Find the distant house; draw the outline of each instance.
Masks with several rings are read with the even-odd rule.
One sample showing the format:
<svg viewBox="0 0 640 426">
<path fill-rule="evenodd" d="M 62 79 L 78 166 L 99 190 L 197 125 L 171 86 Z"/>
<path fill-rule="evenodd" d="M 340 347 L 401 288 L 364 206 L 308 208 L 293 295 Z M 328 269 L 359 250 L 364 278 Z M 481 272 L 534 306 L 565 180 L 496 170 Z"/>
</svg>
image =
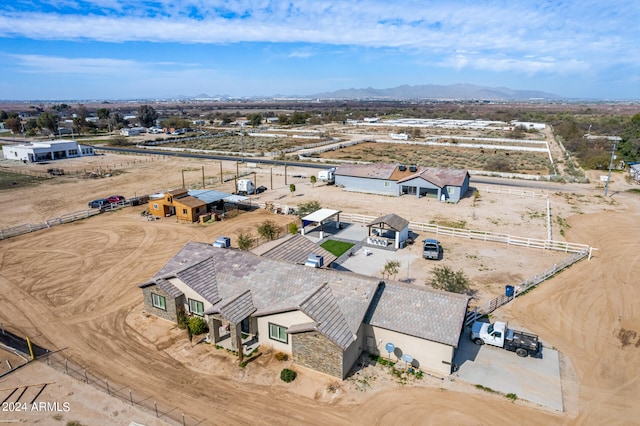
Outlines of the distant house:
<svg viewBox="0 0 640 426">
<path fill-rule="evenodd" d="M 120 134 L 123 136 L 136 136 L 146 132 L 146 128 L 142 127 L 134 127 L 130 128 L 126 127 L 120 130 Z"/>
<path fill-rule="evenodd" d="M 3 145 L 3 152 L 4 158 L 10 160 L 16 160 L 26 162 L 36 162 L 57 160 L 85 156 L 94 155 L 94 151 L 93 147 L 78 144 L 78 142 L 70 140 L 54 140 L 56 141 L 38 142 L 33 142 L 24 144 L 12 145 Z"/>
<path fill-rule="evenodd" d="M 371 163 L 373 164 L 345 164 L 338 167 L 335 172 L 335 184 L 343 187 L 347 190 L 391 196 L 398 196 L 406 194 L 418 197 L 432 197 L 442 201 L 458 202 L 468 190 L 470 177 L 468 171 L 464 169 L 447 169 L 410 165 Z"/>
<path fill-rule="evenodd" d="M 165 193 L 163 198 L 151 198 L 148 203 L 149 205 L 149 213 L 155 216 L 166 217 L 175 215 L 179 221 L 190 222 L 194 222 L 198 220 L 201 215 L 207 213 L 207 203 L 195 197 L 189 195 L 187 189 L 179 189 Z"/>
<path fill-rule="evenodd" d="M 182 313 L 203 318 L 209 324 L 211 342 L 217 345 L 228 344 L 240 354 L 249 340 L 290 355 L 295 363 L 343 380 L 363 353 L 386 356 L 385 345 L 391 341 L 400 353 L 410 354 L 413 359 L 412 366 L 444 376 L 450 374 L 453 357 L 459 341 L 468 303 L 467 296 L 393 282 L 384 282 L 377 278 L 322 268 L 315 268 L 273 258 L 261 257 L 249 252 L 219 248 L 203 243 L 189 242 L 153 278 L 139 285 L 142 291 L 146 311 L 175 323 Z"/>
</svg>

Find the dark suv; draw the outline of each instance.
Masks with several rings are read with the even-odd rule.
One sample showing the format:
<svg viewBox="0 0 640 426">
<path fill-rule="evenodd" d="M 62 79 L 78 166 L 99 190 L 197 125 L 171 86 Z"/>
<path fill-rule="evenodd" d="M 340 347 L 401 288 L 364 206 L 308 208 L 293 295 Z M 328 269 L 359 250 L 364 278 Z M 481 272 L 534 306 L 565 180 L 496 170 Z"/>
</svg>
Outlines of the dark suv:
<svg viewBox="0 0 640 426">
<path fill-rule="evenodd" d="M 109 201 L 106 199 L 95 199 L 97 200 L 93 200 L 88 203 L 89 208 L 101 208 L 105 206 L 109 205 Z"/>
</svg>

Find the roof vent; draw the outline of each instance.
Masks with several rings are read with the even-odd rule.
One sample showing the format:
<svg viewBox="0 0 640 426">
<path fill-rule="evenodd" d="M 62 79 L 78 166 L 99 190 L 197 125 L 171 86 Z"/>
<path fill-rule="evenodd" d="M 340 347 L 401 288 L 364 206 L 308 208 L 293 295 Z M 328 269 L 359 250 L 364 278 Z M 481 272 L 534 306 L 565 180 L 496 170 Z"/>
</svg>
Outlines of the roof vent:
<svg viewBox="0 0 640 426">
<path fill-rule="evenodd" d="M 404 171 L 406 170 L 406 166 L 404 165 L 399 165 L 398 169 L 400 170 L 398 171 Z"/>
<path fill-rule="evenodd" d="M 311 266 L 309 267 L 319 268 L 323 266 L 324 264 L 324 260 L 323 256 L 318 255 L 314 254 L 309 254 L 309 255 L 305 263 L 305 266 Z"/>
<path fill-rule="evenodd" d="M 413 165 L 412 164 L 409 168 L 410 172 L 416 172 L 417 170 L 417 166 Z"/>
</svg>

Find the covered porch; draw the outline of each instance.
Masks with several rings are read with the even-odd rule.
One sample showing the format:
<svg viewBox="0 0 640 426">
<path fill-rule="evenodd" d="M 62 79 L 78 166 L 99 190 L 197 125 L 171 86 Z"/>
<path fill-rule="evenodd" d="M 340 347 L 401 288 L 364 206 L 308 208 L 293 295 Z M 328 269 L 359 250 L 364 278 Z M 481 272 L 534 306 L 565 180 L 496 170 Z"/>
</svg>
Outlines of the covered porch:
<svg viewBox="0 0 640 426">
<path fill-rule="evenodd" d="M 404 247 L 405 243 L 409 235 L 409 221 L 392 213 L 375 219 L 366 225 L 368 228 L 368 235 L 366 241 L 368 245 L 377 247 L 386 248 L 391 246 L 397 250 Z"/>
<path fill-rule="evenodd" d="M 226 348 L 238 353 L 239 359 L 241 363 L 245 353 L 251 353 L 254 349 L 258 347 L 257 320 L 251 316 L 255 311 L 251 295 L 250 290 L 246 290 L 228 302 L 223 305 L 219 303 L 206 310 L 205 313 L 209 319 L 210 337 L 210 343 Z"/>
<path fill-rule="evenodd" d="M 302 223 L 301 234 L 305 236 L 305 233 L 314 229 L 320 226 L 319 237 L 321 241 L 324 237 L 324 224 L 328 222 L 334 222 L 337 229 L 340 229 L 340 223 L 339 216 L 342 211 L 322 208 L 302 218 Z M 311 227 L 308 230 L 307 227 Z"/>
</svg>

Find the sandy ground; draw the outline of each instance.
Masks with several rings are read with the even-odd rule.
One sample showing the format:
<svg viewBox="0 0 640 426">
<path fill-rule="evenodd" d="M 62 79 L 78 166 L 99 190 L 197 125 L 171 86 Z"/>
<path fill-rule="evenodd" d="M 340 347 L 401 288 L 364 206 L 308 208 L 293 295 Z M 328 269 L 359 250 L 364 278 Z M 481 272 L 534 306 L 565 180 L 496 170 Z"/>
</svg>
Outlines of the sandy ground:
<svg viewBox="0 0 640 426">
<path fill-rule="evenodd" d="M 208 226 L 178 224 L 170 218 L 148 223 L 139 216 L 140 209 L 130 208 L 0 242 L 0 321 L 8 328 L 52 349 L 58 349 L 92 373 L 169 404 L 206 424 L 512 424 L 515 418 L 526 424 L 633 424 L 640 414 L 637 402 L 640 349 L 639 289 L 634 278 L 638 263 L 640 201 L 636 194 L 623 193 L 623 179 L 617 179 L 607 200 L 594 184 L 562 193 L 548 192 L 554 220 L 553 237 L 562 240 L 561 230 L 569 241 L 586 243 L 598 248 L 593 259 L 572 267 L 494 314 L 530 329 L 559 350 L 567 360 L 563 385 L 566 413 L 554 414 L 521 401 L 513 402 L 455 380 L 430 378 L 403 386 L 387 374 L 368 369 L 335 387 L 335 380 L 298 366 L 299 379 L 287 386 L 276 377 L 282 366 L 268 351 L 241 370 L 227 354 L 203 344 L 190 345 L 183 332 L 165 320 L 144 316 L 138 284 L 151 277 L 187 240 L 212 242 L 217 235 L 234 235 L 238 230 L 250 231 L 267 218 L 286 224 L 293 218 L 260 210 Z M 319 199 L 324 206 L 371 215 L 395 212 L 411 220 L 466 220 L 467 227 L 546 239 L 546 199 L 517 197 L 483 192 L 475 208 L 469 198 L 454 206 L 423 199 L 405 205 L 394 198 L 353 195 L 333 187 L 311 186 L 303 170 L 290 169 L 289 182 L 298 186 L 294 196 L 274 169 L 274 189 L 262 194 L 259 198 L 293 205 L 309 199 Z M 128 196 L 181 186 L 181 170 L 189 168 L 187 181 L 198 181 L 202 164 L 174 159 L 124 166 L 125 155 L 121 173 L 102 179 L 63 178 L 23 191 L 0 192 L 1 227 L 37 221 L 85 208 L 87 200 L 116 193 Z M 470 261 L 477 273 L 499 273 L 479 269 L 501 264 L 501 273 L 527 276 L 527 259 L 488 254 L 494 247 L 461 248 L 454 250 L 461 261 Z M 28 367 L 6 377 L 28 384 L 43 379 L 47 373 L 31 373 Z M 92 425 L 92 413 L 83 414 L 79 404 L 73 418 Z M 86 393 L 87 400 L 105 404 L 106 395 Z M 115 163 L 120 156 L 103 156 L 93 160 Z M 269 187 L 268 171 L 258 176 Z M 543 256 L 536 268 L 554 260 Z M 206 164 L 214 177 L 217 163 Z M 0 388 L 6 387 L 7 379 L 0 379 Z M 234 165 L 224 165 L 231 173 Z M 567 225 L 559 225 L 558 215 Z M 46 425 L 50 416 L 41 418 Z"/>
</svg>

